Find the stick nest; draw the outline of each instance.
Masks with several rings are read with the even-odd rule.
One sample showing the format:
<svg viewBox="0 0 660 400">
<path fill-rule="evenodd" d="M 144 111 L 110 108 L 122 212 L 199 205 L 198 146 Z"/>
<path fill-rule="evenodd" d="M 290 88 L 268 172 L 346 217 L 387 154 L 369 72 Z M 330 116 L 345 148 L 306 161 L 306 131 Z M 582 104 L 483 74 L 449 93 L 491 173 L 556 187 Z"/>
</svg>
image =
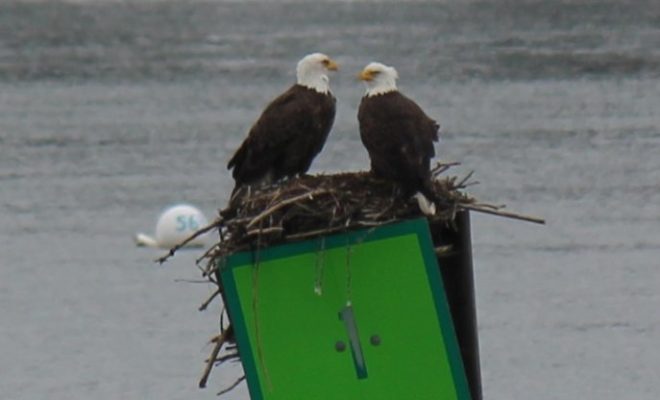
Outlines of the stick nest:
<svg viewBox="0 0 660 400">
<path fill-rule="evenodd" d="M 256 188 L 245 188 L 236 193 L 228 208 L 221 212 L 222 222 L 220 226 L 222 239 L 207 256 L 212 262 L 233 253 L 252 249 L 257 244 L 261 247 L 315 237 L 336 232 L 380 225 L 423 215 L 415 199 L 406 199 L 400 195 L 398 187 L 388 181 L 376 178 L 367 172 L 305 176 L 271 186 Z M 474 204 L 475 200 L 459 190 L 465 182 L 458 182 L 454 177 L 434 181 L 434 188 L 442 202 L 432 219 L 450 222 L 461 204 Z"/>
</svg>

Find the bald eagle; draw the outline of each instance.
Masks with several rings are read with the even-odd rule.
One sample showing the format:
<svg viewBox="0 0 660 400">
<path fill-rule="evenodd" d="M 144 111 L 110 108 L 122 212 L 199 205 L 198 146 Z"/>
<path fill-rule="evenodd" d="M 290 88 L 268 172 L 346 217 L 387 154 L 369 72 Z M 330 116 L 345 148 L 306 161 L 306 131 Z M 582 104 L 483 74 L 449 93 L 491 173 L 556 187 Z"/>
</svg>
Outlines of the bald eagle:
<svg viewBox="0 0 660 400">
<path fill-rule="evenodd" d="M 371 170 L 374 175 L 394 181 L 401 187 L 405 196 L 415 196 L 420 204 L 420 208 L 427 214 L 434 214 L 437 197 L 432 187 L 430 161 L 435 155 L 434 143 L 438 140 L 439 124 L 427 115 L 416 103 L 398 91 L 396 84 L 398 73 L 393 67 L 374 62 L 369 64 L 360 72 L 359 77 L 367 86 L 366 92 L 360 103 L 358 114 L 359 126 L 361 139 L 369 154 L 371 163 Z"/>
<path fill-rule="evenodd" d="M 264 110 L 250 130 L 247 137 L 228 163 L 227 168 L 233 169 L 232 174 L 236 184 L 234 191 L 244 185 L 267 183 L 307 172 L 313 160 L 323 147 L 334 121 L 336 100 L 329 89 L 329 79 L 327 73 L 338 69 L 338 65 L 326 55 L 319 53 L 313 53 L 302 58 L 297 65 L 297 83 L 271 102 Z"/>
</svg>

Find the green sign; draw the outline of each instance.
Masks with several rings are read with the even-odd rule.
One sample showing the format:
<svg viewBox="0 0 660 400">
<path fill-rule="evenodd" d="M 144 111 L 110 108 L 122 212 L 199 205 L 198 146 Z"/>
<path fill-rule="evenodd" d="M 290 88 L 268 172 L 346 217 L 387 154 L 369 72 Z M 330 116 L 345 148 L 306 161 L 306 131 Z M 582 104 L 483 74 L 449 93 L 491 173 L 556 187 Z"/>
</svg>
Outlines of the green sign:
<svg viewBox="0 0 660 400">
<path fill-rule="evenodd" d="M 232 255 L 221 273 L 229 309 L 252 400 L 351 399 L 446 399 L 469 400 L 469 391 L 427 223 L 423 218 L 390 225 Z"/>
</svg>

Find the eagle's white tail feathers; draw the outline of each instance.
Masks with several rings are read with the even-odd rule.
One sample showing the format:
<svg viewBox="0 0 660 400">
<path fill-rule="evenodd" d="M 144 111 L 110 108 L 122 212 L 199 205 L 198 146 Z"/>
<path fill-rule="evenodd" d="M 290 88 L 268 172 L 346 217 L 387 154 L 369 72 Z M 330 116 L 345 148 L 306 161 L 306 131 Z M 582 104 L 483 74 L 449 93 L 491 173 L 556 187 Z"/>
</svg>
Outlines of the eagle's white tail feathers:
<svg viewBox="0 0 660 400">
<path fill-rule="evenodd" d="M 423 214 L 430 216 L 436 214 L 436 205 L 420 192 L 418 192 L 413 196 L 417 201 L 419 207 Z"/>
</svg>

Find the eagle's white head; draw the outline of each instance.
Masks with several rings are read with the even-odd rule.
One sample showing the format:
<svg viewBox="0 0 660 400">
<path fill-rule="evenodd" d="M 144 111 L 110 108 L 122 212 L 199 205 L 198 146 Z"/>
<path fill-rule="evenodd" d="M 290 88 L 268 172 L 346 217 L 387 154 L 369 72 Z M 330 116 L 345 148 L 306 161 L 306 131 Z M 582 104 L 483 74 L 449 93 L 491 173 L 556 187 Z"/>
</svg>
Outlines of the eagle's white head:
<svg viewBox="0 0 660 400">
<path fill-rule="evenodd" d="M 302 58 L 298 63 L 296 73 L 297 71 L 297 82 L 298 84 L 314 90 L 320 93 L 329 93 L 329 84 L 328 71 L 336 71 L 338 68 L 338 64 L 326 55 L 321 53 L 312 53 Z"/>
<path fill-rule="evenodd" d="M 363 69 L 358 76 L 360 80 L 364 81 L 367 87 L 366 94 L 369 97 L 379 95 L 397 90 L 396 81 L 398 78 L 398 74 L 395 68 L 376 62 L 372 62 Z"/>
</svg>

